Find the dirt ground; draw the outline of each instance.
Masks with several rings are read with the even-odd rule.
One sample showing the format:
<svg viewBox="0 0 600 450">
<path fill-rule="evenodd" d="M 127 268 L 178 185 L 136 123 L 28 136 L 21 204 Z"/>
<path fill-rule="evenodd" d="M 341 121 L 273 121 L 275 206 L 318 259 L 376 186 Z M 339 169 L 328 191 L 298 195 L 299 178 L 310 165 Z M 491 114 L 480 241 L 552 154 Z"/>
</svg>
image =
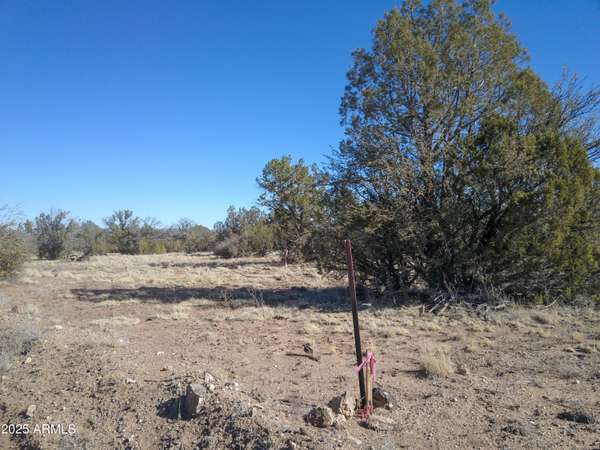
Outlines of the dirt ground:
<svg viewBox="0 0 600 450">
<path fill-rule="evenodd" d="M 248 448 L 377 449 L 600 448 L 600 313 L 589 308 L 515 308 L 479 316 L 459 309 L 447 309 L 441 316 L 421 315 L 417 306 L 390 308 L 362 305 L 359 312 L 364 343 L 374 350 L 378 363 L 376 384 L 388 390 L 397 401 L 391 410 L 377 408 L 374 413 L 386 426 L 377 430 L 357 417 L 335 427 L 317 428 L 303 419 L 312 406 L 322 406 L 344 392 L 358 393 L 349 302 L 343 280 L 321 275 L 311 266 L 281 267 L 275 258 L 220 260 L 211 255 L 165 255 L 149 256 L 99 256 L 83 262 L 30 261 L 18 281 L 0 283 L 0 373 L 0 449 L 141 449 Z M 199 417 L 187 418 L 181 411 L 181 397 L 188 382 L 203 382 L 206 371 L 217 379 Z M 303 353 L 303 344 L 310 343 L 321 361 L 286 355 L 287 351 Z"/>
</svg>

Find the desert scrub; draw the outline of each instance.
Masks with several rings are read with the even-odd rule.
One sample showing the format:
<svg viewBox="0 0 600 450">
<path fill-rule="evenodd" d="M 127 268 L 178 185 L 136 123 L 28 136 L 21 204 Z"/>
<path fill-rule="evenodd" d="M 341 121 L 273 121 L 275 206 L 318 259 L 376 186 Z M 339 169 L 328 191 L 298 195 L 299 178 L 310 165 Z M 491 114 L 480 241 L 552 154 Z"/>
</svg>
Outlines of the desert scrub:
<svg viewBox="0 0 600 450">
<path fill-rule="evenodd" d="M 0 372 L 6 372 L 12 367 L 12 363 L 15 357 L 19 355 L 25 355 L 30 352 L 33 346 L 41 337 L 39 331 L 32 325 L 30 326 L 24 326 L 17 328 L 9 328 L 0 330 Z"/>
<path fill-rule="evenodd" d="M 421 361 L 421 369 L 426 376 L 432 378 L 439 378 L 446 377 L 454 373 L 454 366 L 450 358 L 448 347 L 440 345 L 427 344 L 422 348 Z"/>
<path fill-rule="evenodd" d="M 28 251 L 25 242 L 17 231 L 12 229 L 2 227 L 0 223 L 0 279 L 6 278 L 19 271 L 24 263 L 28 258 Z"/>
</svg>

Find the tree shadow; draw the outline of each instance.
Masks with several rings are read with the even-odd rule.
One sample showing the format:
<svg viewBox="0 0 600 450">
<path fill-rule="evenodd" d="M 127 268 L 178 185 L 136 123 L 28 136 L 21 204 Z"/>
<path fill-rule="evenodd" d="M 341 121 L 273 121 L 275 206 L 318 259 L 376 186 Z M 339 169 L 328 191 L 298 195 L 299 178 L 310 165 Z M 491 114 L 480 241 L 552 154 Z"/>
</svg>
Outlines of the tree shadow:
<svg viewBox="0 0 600 450">
<path fill-rule="evenodd" d="M 169 304 L 174 304 L 193 299 L 205 299 L 215 301 L 216 305 L 200 305 L 199 307 L 213 308 L 217 305 L 230 308 L 253 305 L 278 306 L 285 306 L 303 309 L 315 309 L 332 312 L 350 310 L 350 302 L 347 288 L 339 287 L 318 288 L 294 287 L 279 289 L 257 289 L 248 287 L 234 288 L 224 286 L 191 288 L 187 287 L 149 287 L 144 286 L 136 288 L 82 289 L 72 289 L 71 291 L 78 300 L 99 303 L 107 301 L 125 301 L 135 299 L 144 302 L 157 302 Z"/>
</svg>

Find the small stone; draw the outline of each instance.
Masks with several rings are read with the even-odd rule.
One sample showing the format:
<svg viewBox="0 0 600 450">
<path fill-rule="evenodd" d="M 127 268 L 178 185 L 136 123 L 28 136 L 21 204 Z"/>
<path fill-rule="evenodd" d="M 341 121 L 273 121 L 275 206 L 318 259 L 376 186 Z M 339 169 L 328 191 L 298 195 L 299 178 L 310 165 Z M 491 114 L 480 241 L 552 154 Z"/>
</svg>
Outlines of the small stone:
<svg viewBox="0 0 600 450">
<path fill-rule="evenodd" d="M 333 399 L 329 402 L 329 405 L 334 412 L 338 415 L 343 415 L 347 419 L 351 418 L 354 415 L 356 406 L 356 400 L 353 395 L 348 393 L 349 392 L 344 392 L 343 394 Z"/>
<path fill-rule="evenodd" d="M 196 416 L 199 413 L 204 402 L 204 398 L 206 394 L 206 389 L 203 385 L 196 383 L 188 384 L 184 400 L 184 409 L 187 414 L 192 417 Z"/>
<path fill-rule="evenodd" d="M 469 369 L 466 365 L 462 364 L 459 364 L 456 371 L 457 373 L 457 374 L 461 375 L 466 376 L 470 374 L 470 370 Z"/>
<path fill-rule="evenodd" d="M 315 407 L 311 409 L 305 418 L 307 422 L 314 426 L 324 428 L 331 427 L 335 422 L 336 417 L 332 409 L 326 406 L 322 407 Z"/>
<path fill-rule="evenodd" d="M 216 388 L 214 384 L 210 383 L 206 385 L 206 388 L 209 390 L 207 391 L 213 392 Z"/>
<path fill-rule="evenodd" d="M 394 397 L 387 391 L 379 387 L 377 387 L 372 390 L 372 394 L 373 404 L 376 407 L 384 407 L 387 409 L 392 409 L 396 404 Z"/>
<path fill-rule="evenodd" d="M 30 405 L 27 409 L 25 413 L 25 416 L 28 418 L 32 418 L 37 408 L 36 405 Z"/>
<path fill-rule="evenodd" d="M 208 372 L 204 372 L 204 382 L 207 383 L 215 383 L 216 380 L 214 376 Z"/>
<path fill-rule="evenodd" d="M 337 414 L 335 419 L 335 423 L 334 424 L 335 428 L 342 429 L 346 427 L 347 423 L 347 418 L 342 414 Z"/>
<path fill-rule="evenodd" d="M 25 361 L 26 364 L 28 364 L 32 362 L 32 358 L 31 357 L 27 357 Z"/>
<path fill-rule="evenodd" d="M 232 381 L 234 382 L 229 382 L 225 383 L 225 388 L 231 390 L 238 391 L 240 390 L 238 382 Z"/>
<path fill-rule="evenodd" d="M 286 450 L 295 450 L 299 449 L 299 448 L 298 444 L 291 440 L 288 440 Z"/>
<path fill-rule="evenodd" d="M 136 382 L 136 380 L 131 378 L 126 378 L 126 383 L 129 384 L 135 384 Z"/>
<path fill-rule="evenodd" d="M 361 440 L 356 438 L 352 436 L 348 436 L 347 439 L 349 442 L 358 447 L 360 447 L 362 446 L 362 442 Z"/>
</svg>

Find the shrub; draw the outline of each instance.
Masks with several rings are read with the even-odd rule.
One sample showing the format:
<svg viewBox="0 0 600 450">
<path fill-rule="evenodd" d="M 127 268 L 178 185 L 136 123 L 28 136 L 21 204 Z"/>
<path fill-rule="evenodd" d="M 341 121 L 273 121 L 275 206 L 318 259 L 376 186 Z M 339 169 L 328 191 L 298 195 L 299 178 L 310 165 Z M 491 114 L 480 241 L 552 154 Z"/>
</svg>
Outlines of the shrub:
<svg viewBox="0 0 600 450">
<path fill-rule="evenodd" d="M 18 355 L 24 355 L 30 352 L 33 346 L 41 337 L 37 328 L 32 325 L 26 325 L 19 328 L 5 328 L 0 331 L 0 373 L 8 371 L 12 368 L 14 358 Z"/>
<path fill-rule="evenodd" d="M 234 235 L 216 244 L 214 251 L 215 255 L 224 258 L 233 258 L 241 256 L 241 252 L 240 245 L 241 237 L 237 235 Z"/>
<path fill-rule="evenodd" d="M 18 271 L 29 256 L 24 240 L 18 231 L 9 229 L 3 229 L 0 225 L 0 279 L 8 277 Z"/>
<path fill-rule="evenodd" d="M 427 376 L 433 378 L 446 377 L 454 373 L 454 366 L 448 354 L 448 348 L 441 346 L 427 345 L 422 349 L 421 365 L 423 373 Z"/>
<path fill-rule="evenodd" d="M 15 214 L 5 206 L 0 206 L 0 279 L 8 277 L 18 271 L 29 256 L 29 252 L 23 231 L 19 230 L 15 218 Z"/>
<path fill-rule="evenodd" d="M 214 232 L 207 228 L 201 225 L 194 225 L 185 231 L 183 238 L 183 250 L 187 253 L 191 253 L 212 250 L 214 246 L 216 237 Z"/>
<path fill-rule="evenodd" d="M 165 245 L 162 242 L 149 239 L 141 239 L 139 242 L 139 253 L 144 254 L 162 254 L 167 252 Z"/>
<path fill-rule="evenodd" d="M 65 211 L 59 210 L 46 213 L 42 213 L 36 218 L 34 232 L 36 237 L 38 256 L 41 258 L 45 258 L 53 260 L 59 258 L 65 249 L 67 243 L 70 238 L 72 233 L 76 226 L 75 222 L 69 218 L 69 213 Z"/>
<path fill-rule="evenodd" d="M 272 251 L 276 248 L 275 241 L 274 227 L 268 220 L 267 216 L 257 208 L 251 208 L 249 209 L 241 208 L 237 210 L 233 207 L 228 208 L 228 216 L 224 222 L 220 222 L 215 225 L 215 229 L 217 240 L 215 247 L 215 254 L 222 257 L 229 258 L 243 256 L 263 256 Z"/>
<path fill-rule="evenodd" d="M 264 256 L 274 250 L 274 236 L 273 229 L 268 223 L 260 223 L 246 229 L 241 235 L 232 235 L 223 241 L 217 243 L 214 250 L 215 255 L 225 258 L 231 258 L 249 256 Z"/>
<path fill-rule="evenodd" d="M 110 243 L 112 244 L 119 253 L 126 254 L 136 254 L 140 253 L 139 242 L 141 235 L 141 220 L 133 214 L 132 210 L 117 210 L 109 217 L 105 219 Z"/>
</svg>

